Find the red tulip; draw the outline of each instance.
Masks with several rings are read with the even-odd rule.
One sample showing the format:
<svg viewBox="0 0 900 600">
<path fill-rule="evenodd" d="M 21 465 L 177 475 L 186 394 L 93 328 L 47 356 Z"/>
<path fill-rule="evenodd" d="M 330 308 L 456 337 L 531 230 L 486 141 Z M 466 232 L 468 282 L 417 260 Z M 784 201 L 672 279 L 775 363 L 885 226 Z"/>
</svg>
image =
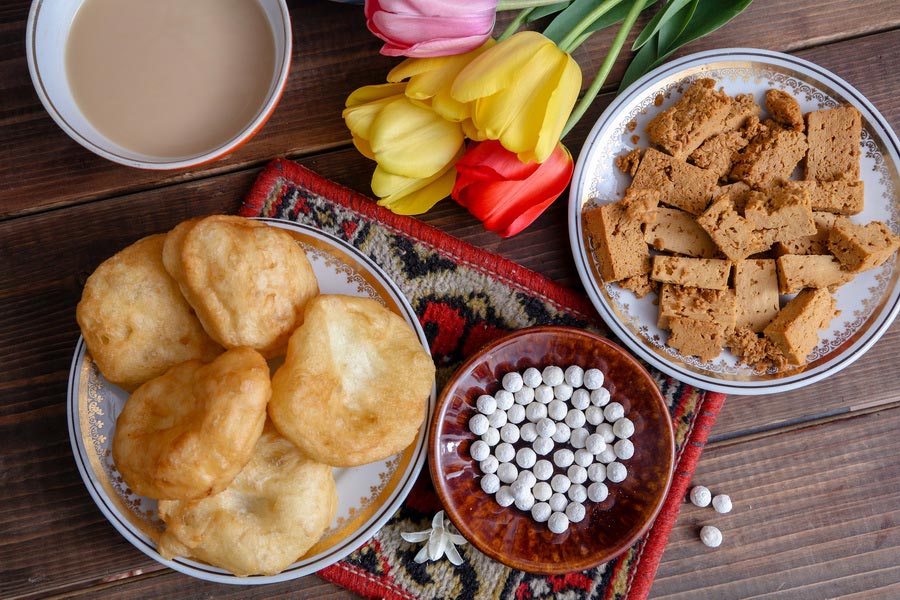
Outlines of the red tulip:
<svg viewBox="0 0 900 600">
<path fill-rule="evenodd" d="M 572 158 L 566 147 L 559 143 L 544 163 L 522 163 L 515 153 L 507 150 L 497 141 L 490 140 L 470 144 L 466 152 L 455 165 L 458 173 L 452 193 L 452 198 L 483 222 L 486 229 L 498 232 L 501 237 L 507 237 L 517 234 L 533 222 L 568 186 L 574 167 Z"/>
</svg>

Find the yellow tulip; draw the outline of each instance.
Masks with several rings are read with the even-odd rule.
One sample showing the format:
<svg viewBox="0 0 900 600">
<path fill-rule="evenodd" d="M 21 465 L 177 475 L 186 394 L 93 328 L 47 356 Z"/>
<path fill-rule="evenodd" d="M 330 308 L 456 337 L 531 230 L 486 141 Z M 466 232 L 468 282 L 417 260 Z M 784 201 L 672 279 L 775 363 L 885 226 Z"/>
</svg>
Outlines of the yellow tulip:
<svg viewBox="0 0 900 600">
<path fill-rule="evenodd" d="M 450 97 L 461 103 L 475 103 L 471 113 L 472 125 L 480 134 L 479 138 L 497 140 L 523 162 L 535 161 L 540 163 L 547 159 L 556 147 L 566 121 L 577 99 L 581 85 L 581 70 L 573 59 L 542 34 L 531 31 L 522 31 L 486 50 L 463 68 L 452 84 Z"/>
</svg>

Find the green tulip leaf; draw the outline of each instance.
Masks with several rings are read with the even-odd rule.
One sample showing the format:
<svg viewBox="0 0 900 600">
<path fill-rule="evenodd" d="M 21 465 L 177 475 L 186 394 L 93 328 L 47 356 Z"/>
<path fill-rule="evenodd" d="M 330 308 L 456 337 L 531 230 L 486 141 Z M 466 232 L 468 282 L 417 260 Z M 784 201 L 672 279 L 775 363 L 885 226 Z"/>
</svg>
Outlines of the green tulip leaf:
<svg viewBox="0 0 900 600">
<path fill-rule="evenodd" d="M 557 15 L 546 28 L 543 33 L 546 37 L 558 44 L 571 32 L 586 19 L 589 17 L 590 13 L 604 5 L 608 5 L 609 9 L 613 8 L 624 0 L 574 0 L 568 7 Z"/>
<path fill-rule="evenodd" d="M 660 29 L 665 24 L 679 13 L 691 0 L 669 0 L 654 16 L 652 20 L 647 24 L 638 36 L 633 45 L 632 50 L 638 50 L 648 42 Z"/>
<path fill-rule="evenodd" d="M 569 1 L 565 1 L 538 7 L 532 10 L 527 17 L 526 22 L 532 22 L 556 13 L 565 9 L 572 3 Z"/>
<path fill-rule="evenodd" d="M 664 52 L 672 43 L 686 28 L 695 13 L 699 0 L 691 0 L 688 4 L 684 6 L 671 18 L 661 25 L 658 31 L 657 42 L 658 51 Z"/>
<path fill-rule="evenodd" d="M 605 28 L 623 21 L 631 7 L 627 2 L 616 6 L 592 24 L 586 31 L 591 33 Z M 645 10 L 657 3 L 657 0 L 644 0 L 644 6 L 641 10 Z"/>
</svg>

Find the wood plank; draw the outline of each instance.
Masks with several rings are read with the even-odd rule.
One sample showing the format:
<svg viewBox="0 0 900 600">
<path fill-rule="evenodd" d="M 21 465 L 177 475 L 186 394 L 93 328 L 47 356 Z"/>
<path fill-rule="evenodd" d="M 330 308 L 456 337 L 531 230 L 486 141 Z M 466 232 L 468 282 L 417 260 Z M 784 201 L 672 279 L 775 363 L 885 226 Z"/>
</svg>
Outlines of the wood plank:
<svg viewBox="0 0 900 600">
<path fill-rule="evenodd" d="M 380 82 L 395 60 L 378 55 L 379 42 L 365 29 L 361 8 L 326 2 L 291 2 L 295 47 L 292 71 L 282 100 L 271 120 L 256 137 L 230 157 L 192 171 L 158 173 L 119 166 L 92 155 L 67 137 L 43 110 L 31 85 L 24 56 L 24 17 L 27 0 L 20 0 L 0 16 L 0 46 L 9 50 L 0 54 L 0 139 L 4 140 L 0 153 L 0 218 L 7 217 L 226 172 L 258 165 L 273 156 L 304 156 L 349 144 L 349 136 L 339 116 L 346 96 L 358 86 Z M 900 26 L 900 10 L 894 0 L 879 0 L 867 3 L 865 12 L 841 0 L 784 2 L 756 0 L 746 12 L 724 28 L 682 50 L 688 52 L 726 46 L 750 46 L 789 51 Z M 575 55 L 584 70 L 585 88 L 600 65 L 615 31 L 605 31 L 591 38 Z M 631 56 L 624 52 L 609 81 L 617 81 Z"/>
<path fill-rule="evenodd" d="M 733 512 L 723 515 L 685 503 L 665 551 L 650 598 L 671 600 L 703 598 L 760 598 L 800 600 L 843 597 L 854 593 L 867 598 L 889 598 L 900 582 L 900 506 L 895 495 L 900 486 L 900 465 L 895 458 L 900 452 L 900 409 L 894 409 L 731 446 L 707 448 L 693 479 L 715 493 L 729 493 L 735 506 Z M 720 528 L 725 542 L 717 549 L 705 548 L 698 539 L 699 527 L 709 524 Z"/>
</svg>

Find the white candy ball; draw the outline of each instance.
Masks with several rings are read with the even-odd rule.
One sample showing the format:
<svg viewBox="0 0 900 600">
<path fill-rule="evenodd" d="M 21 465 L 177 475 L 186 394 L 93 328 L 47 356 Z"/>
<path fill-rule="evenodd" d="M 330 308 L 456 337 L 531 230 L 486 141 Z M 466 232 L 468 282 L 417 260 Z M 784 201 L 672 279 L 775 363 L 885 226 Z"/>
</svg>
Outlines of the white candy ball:
<svg viewBox="0 0 900 600">
<path fill-rule="evenodd" d="M 596 428 L 596 433 L 600 435 L 607 444 L 612 444 L 616 440 L 616 436 L 613 432 L 612 425 L 608 423 L 599 423 Z"/>
<path fill-rule="evenodd" d="M 539 523 L 546 522 L 549 518 L 552 512 L 551 508 L 547 502 L 537 502 L 532 506 L 531 513 L 534 520 Z"/>
<path fill-rule="evenodd" d="M 498 504 L 502 507 L 507 507 L 513 504 L 515 499 L 509 486 L 502 486 L 497 492 L 495 498 Z"/>
<path fill-rule="evenodd" d="M 497 403 L 497 408 L 503 410 L 508 410 L 514 403 L 514 395 L 510 392 L 506 390 L 499 390 L 494 396 Z"/>
<path fill-rule="evenodd" d="M 608 488 L 603 482 L 594 482 L 587 488 L 588 498 L 594 502 L 603 502 L 608 496 Z"/>
<path fill-rule="evenodd" d="M 568 411 L 568 407 L 565 402 L 555 399 L 547 405 L 547 416 L 556 421 L 563 421 Z"/>
<path fill-rule="evenodd" d="M 610 423 L 614 423 L 625 416 L 624 408 L 619 402 L 611 402 L 604 407 L 604 419 Z"/>
<path fill-rule="evenodd" d="M 615 454 L 614 447 L 612 444 L 607 444 L 606 448 L 601 452 L 595 456 L 595 461 L 606 464 L 610 463 L 614 461 L 618 458 Z"/>
<path fill-rule="evenodd" d="M 587 500 L 587 490 L 585 486 L 580 484 L 573 484 L 569 489 L 567 493 L 568 497 L 573 502 L 583 502 Z"/>
<path fill-rule="evenodd" d="M 531 490 L 536 500 L 543 502 L 549 500 L 552 495 L 552 488 L 547 482 L 543 481 L 538 481 Z"/>
<path fill-rule="evenodd" d="M 614 422 L 613 427 L 613 433 L 618 437 L 624 439 L 630 438 L 634 434 L 635 428 L 633 422 L 626 417 L 622 417 Z"/>
<path fill-rule="evenodd" d="M 506 423 L 500 430 L 500 436 L 502 441 L 512 444 L 518 441 L 520 437 L 519 428 L 518 426 L 512 423 Z"/>
<path fill-rule="evenodd" d="M 522 470 L 519 474 L 515 482 L 521 482 L 529 489 L 533 488 L 537 481 L 535 475 L 529 470 Z"/>
<path fill-rule="evenodd" d="M 486 474 L 491 474 L 496 473 L 499 466 L 499 461 L 494 455 L 490 455 L 479 463 L 479 467 L 482 472 Z"/>
<path fill-rule="evenodd" d="M 572 464 L 567 470 L 567 476 L 573 484 L 583 484 L 587 479 L 587 472 L 586 468 L 582 466 L 577 464 Z"/>
<path fill-rule="evenodd" d="M 569 519 L 564 512 L 553 512 L 548 520 L 548 527 L 550 531 L 556 534 L 564 533 L 568 529 L 569 523 Z"/>
<path fill-rule="evenodd" d="M 497 492 L 500 488 L 500 481 L 499 477 L 495 474 L 487 474 L 482 477 L 480 484 L 483 491 L 488 494 L 493 494 Z"/>
<path fill-rule="evenodd" d="M 704 486 L 694 486 L 690 492 L 690 501 L 696 506 L 701 507 L 705 507 L 710 504 L 712 496 L 710 490 Z"/>
<path fill-rule="evenodd" d="M 501 382 L 504 389 L 512 393 L 514 393 L 522 389 L 523 385 L 523 378 L 518 372 L 509 372 L 504 375 Z"/>
<path fill-rule="evenodd" d="M 590 393 L 590 399 L 592 404 L 599 407 L 604 407 L 609 403 L 610 399 L 610 394 L 607 388 L 599 387 Z"/>
<path fill-rule="evenodd" d="M 532 448 L 536 454 L 542 456 L 546 455 L 551 452 L 554 446 L 554 442 L 551 438 L 543 437 L 538 437 L 532 444 Z"/>
<path fill-rule="evenodd" d="M 523 480 L 521 476 L 510 485 L 514 498 L 519 499 L 532 495 L 531 490 L 533 486 L 528 485 L 528 480 Z"/>
<path fill-rule="evenodd" d="M 593 455 L 599 454 L 601 452 L 606 448 L 606 443 L 600 434 L 595 433 L 587 436 L 585 443 L 585 449 Z"/>
<path fill-rule="evenodd" d="M 723 538 L 721 531 L 717 528 L 713 526 L 703 526 L 700 531 L 700 539 L 706 546 L 715 548 L 721 545 Z M 551 519 L 552 521 L 552 514 Z"/>
<path fill-rule="evenodd" d="M 509 422 L 516 424 L 522 423 L 525 419 L 526 415 L 524 406 L 515 404 L 504 412 L 499 411 L 494 414 L 505 414 Z"/>
<path fill-rule="evenodd" d="M 587 468 L 589 466 L 594 462 L 594 456 L 591 452 L 586 449 L 579 449 L 575 451 L 575 463 L 580 466 Z"/>
<path fill-rule="evenodd" d="M 565 382 L 574 388 L 578 388 L 582 386 L 583 383 L 584 371 L 579 365 L 572 365 L 567 368 L 564 373 L 564 378 Z"/>
<path fill-rule="evenodd" d="M 554 397 L 559 400 L 566 401 L 572 398 L 574 390 L 572 386 L 566 383 L 561 383 L 561 384 L 554 386 Z"/>
<path fill-rule="evenodd" d="M 568 500 L 564 494 L 560 493 L 553 493 L 548 502 L 551 508 L 555 511 L 560 512 L 564 511 L 568 504 Z"/>
<path fill-rule="evenodd" d="M 712 500 L 712 505 L 716 512 L 722 514 L 730 512 L 732 509 L 732 502 L 729 495 L 724 494 L 720 494 L 715 496 Z"/>
<path fill-rule="evenodd" d="M 587 429 L 583 428 L 573 428 L 571 433 L 570 442 L 573 447 L 577 449 L 585 448 L 586 441 L 590 434 Z"/>
<path fill-rule="evenodd" d="M 512 463 L 504 462 L 499 465 L 497 474 L 502 483 L 511 484 L 516 481 L 518 474 L 518 470 Z"/>
<path fill-rule="evenodd" d="M 533 468 L 533 472 L 538 480 L 546 480 L 553 476 L 554 469 L 552 463 L 544 458 L 535 462 Z"/>
<path fill-rule="evenodd" d="M 571 486 L 571 481 L 565 475 L 557 474 L 552 477 L 550 483 L 551 487 L 555 492 L 560 493 L 565 493 Z"/>
<path fill-rule="evenodd" d="M 534 367 L 530 367 L 523 372 L 522 376 L 524 385 L 532 388 L 536 388 L 543 382 L 540 371 Z"/>
<path fill-rule="evenodd" d="M 531 404 L 534 400 L 534 389 L 529 387 L 524 387 L 518 391 L 514 395 L 514 399 L 517 404 L 526 405 Z"/>
<path fill-rule="evenodd" d="M 527 421 L 535 422 L 535 423 L 547 417 L 547 406 L 536 402 L 527 405 L 525 411 Z"/>
<path fill-rule="evenodd" d="M 489 426 L 499 429 L 508 422 L 508 418 L 506 410 L 497 410 L 487 417 Z"/>
<path fill-rule="evenodd" d="M 514 503 L 517 508 L 524 511 L 530 511 L 535 503 L 535 498 L 530 492 L 525 495 L 514 499 Z"/>
<path fill-rule="evenodd" d="M 468 424 L 470 432 L 479 436 L 485 433 L 490 426 L 488 417 L 482 414 L 476 414 L 470 419 Z"/>
<path fill-rule="evenodd" d="M 565 514 L 571 523 L 579 523 L 585 518 L 586 514 L 585 506 L 580 502 L 571 502 L 566 506 Z"/>
<path fill-rule="evenodd" d="M 500 441 L 500 435 L 499 430 L 493 427 L 489 427 L 487 431 L 480 438 L 487 443 L 490 447 L 496 446 Z"/>
<path fill-rule="evenodd" d="M 599 388 L 603 385 L 604 379 L 603 373 L 598 369 L 593 368 L 585 371 L 583 378 L 583 385 L 589 390 L 594 390 Z"/>
<path fill-rule="evenodd" d="M 587 469 L 588 477 L 590 481 L 595 482 L 603 482 L 606 478 L 606 465 L 602 463 L 592 463 Z"/>
<path fill-rule="evenodd" d="M 579 388 L 573 392 L 570 402 L 573 407 L 583 411 L 590 406 L 590 396 L 588 391 L 582 388 Z"/>
<path fill-rule="evenodd" d="M 569 427 L 563 422 L 559 422 L 561 423 L 556 423 L 556 432 L 551 437 L 554 442 L 561 443 L 567 443 L 570 439 L 571 431 Z"/>
<path fill-rule="evenodd" d="M 542 404 L 547 404 L 553 400 L 554 398 L 553 388 L 546 384 L 540 384 L 534 391 L 534 400 Z"/>
<path fill-rule="evenodd" d="M 512 461 L 515 456 L 515 448 L 510 444 L 505 442 L 497 445 L 494 451 L 494 454 L 500 463 L 505 463 Z"/>
<path fill-rule="evenodd" d="M 552 387 L 563 383 L 564 379 L 564 372 L 559 366 L 548 366 L 543 369 L 541 374 L 544 383 Z"/>
<path fill-rule="evenodd" d="M 563 448 L 554 452 L 553 457 L 553 461 L 555 465 L 561 468 L 567 468 L 574 463 L 574 454 L 569 448 Z"/>
<path fill-rule="evenodd" d="M 627 476 L 627 468 L 622 463 L 614 461 L 607 465 L 607 476 L 608 480 L 614 483 L 618 483 L 625 480 Z"/>
<path fill-rule="evenodd" d="M 490 454 L 490 448 L 487 443 L 481 440 L 477 440 L 470 445 L 470 456 L 476 461 L 481 461 L 487 458 Z"/>
<path fill-rule="evenodd" d="M 615 443 L 613 447 L 616 457 L 622 460 L 627 460 L 633 457 L 635 451 L 633 443 L 627 439 L 621 439 Z"/>
<path fill-rule="evenodd" d="M 532 448 L 524 447 L 518 450 L 516 454 L 516 463 L 520 468 L 527 469 L 532 468 L 536 462 L 536 455 Z"/>
<path fill-rule="evenodd" d="M 569 410 L 566 416 L 565 421 L 567 425 L 573 429 L 580 428 L 585 425 L 586 419 L 583 411 L 574 408 Z"/>
<path fill-rule="evenodd" d="M 589 405 L 585 410 L 585 418 L 588 423 L 595 426 L 599 425 L 604 422 L 604 418 L 602 408 L 593 405 Z"/>
<path fill-rule="evenodd" d="M 522 441 L 530 443 L 534 441 L 538 436 L 536 425 L 533 423 L 528 422 L 523 424 L 520 428 L 520 436 Z"/>
<path fill-rule="evenodd" d="M 550 438 L 557 432 L 558 426 L 556 422 L 549 418 L 544 417 L 535 423 L 536 430 L 539 437 Z"/>
<path fill-rule="evenodd" d="M 497 408 L 497 404 L 496 399 L 492 396 L 484 394 L 479 396 L 476 401 L 477 410 L 484 415 L 491 415 Z"/>
</svg>

